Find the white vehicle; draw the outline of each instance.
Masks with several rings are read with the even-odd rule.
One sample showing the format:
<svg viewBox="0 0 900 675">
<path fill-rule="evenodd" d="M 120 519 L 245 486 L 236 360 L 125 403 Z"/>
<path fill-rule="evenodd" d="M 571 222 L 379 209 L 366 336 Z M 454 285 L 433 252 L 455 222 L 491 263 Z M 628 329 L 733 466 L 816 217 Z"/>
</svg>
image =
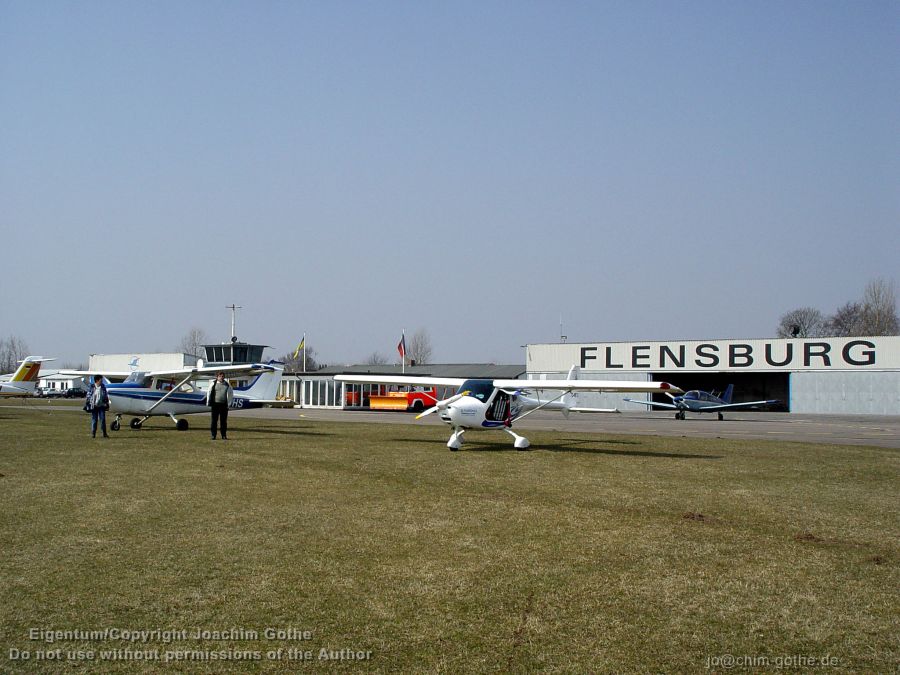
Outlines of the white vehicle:
<svg viewBox="0 0 900 675">
<path fill-rule="evenodd" d="M 22 361 L 17 370 L 0 383 L 0 396 L 34 396 L 42 363 L 54 359 L 37 356 L 28 356 Z"/>
<path fill-rule="evenodd" d="M 146 420 L 154 416 L 168 416 L 174 421 L 178 430 L 183 431 L 189 429 L 188 420 L 175 416 L 209 412 L 211 408 L 206 405 L 206 392 L 200 389 L 197 381 L 214 379 L 217 373 L 222 372 L 229 378 L 244 376 L 254 376 L 253 380 L 247 385 L 233 388 L 234 396 L 230 406 L 232 410 L 258 408 L 279 402 L 275 399 L 284 369 L 284 364 L 275 360 L 265 364 L 254 364 L 187 368 L 167 371 L 131 372 L 123 383 L 106 383 L 110 404 L 110 410 L 116 417 L 109 427 L 114 431 L 119 431 L 121 416 L 134 415 L 130 422 L 131 429 L 140 429 Z M 96 375 L 114 375 L 114 373 L 91 373 L 71 370 L 69 374 Z"/>
<path fill-rule="evenodd" d="M 469 430 L 502 430 L 513 437 L 515 449 L 526 450 L 530 445 L 529 440 L 511 431 L 513 423 L 538 410 L 558 410 L 567 416 L 572 412 L 590 413 L 618 412 L 614 409 L 585 408 L 576 406 L 577 392 L 682 393 L 681 389 L 664 382 L 577 380 L 579 369 L 573 365 L 566 380 L 504 380 L 393 376 L 337 375 L 334 379 L 341 382 L 365 384 L 388 384 L 457 387 L 457 394 L 440 401 L 419 415 L 417 419 L 437 411 L 442 420 L 453 429 L 447 446 L 451 451 L 459 450 L 463 441 L 463 434 Z"/>
</svg>

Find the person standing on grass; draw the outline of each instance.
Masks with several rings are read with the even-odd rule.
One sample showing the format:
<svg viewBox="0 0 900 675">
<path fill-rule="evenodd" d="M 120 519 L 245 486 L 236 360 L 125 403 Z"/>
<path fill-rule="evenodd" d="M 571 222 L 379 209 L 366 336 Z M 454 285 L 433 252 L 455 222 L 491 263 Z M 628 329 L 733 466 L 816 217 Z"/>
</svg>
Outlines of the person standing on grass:
<svg viewBox="0 0 900 675">
<path fill-rule="evenodd" d="M 224 372 L 218 372 L 216 377 L 207 394 L 206 402 L 211 408 L 211 425 L 210 429 L 212 441 L 216 439 L 217 430 L 217 426 L 220 426 L 222 440 L 227 440 L 227 418 L 229 408 L 233 399 L 233 390 L 230 384 L 225 380 Z"/>
<path fill-rule="evenodd" d="M 106 410 L 110 407 L 108 393 L 101 375 L 95 375 L 86 396 L 86 402 L 85 407 L 91 412 L 91 436 L 95 439 L 99 420 L 102 431 L 103 438 L 108 438 L 106 422 Z"/>
</svg>

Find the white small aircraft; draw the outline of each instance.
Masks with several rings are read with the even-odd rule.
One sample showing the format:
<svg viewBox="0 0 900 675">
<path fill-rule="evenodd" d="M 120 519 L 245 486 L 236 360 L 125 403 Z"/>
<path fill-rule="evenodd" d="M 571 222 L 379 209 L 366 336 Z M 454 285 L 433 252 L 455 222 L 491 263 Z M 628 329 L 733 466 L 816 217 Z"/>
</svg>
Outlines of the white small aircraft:
<svg viewBox="0 0 900 675">
<path fill-rule="evenodd" d="M 0 396 L 16 396 L 20 397 L 33 395 L 37 384 L 42 363 L 47 361 L 56 360 L 37 356 L 28 356 L 21 363 L 15 372 L 10 375 L 0 383 Z"/>
<path fill-rule="evenodd" d="M 247 386 L 234 387 L 234 396 L 230 408 L 237 410 L 256 408 L 280 402 L 275 399 L 284 369 L 284 364 L 275 360 L 265 364 L 194 367 L 167 371 L 131 372 L 123 383 L 106 383 L 110 404 L 110 411 L 117 416 L 110 426 L 113 431 L 120 430 L 120 420 L 123 415 L 136 415 L 130 422 L 131 429 L 140 429 L 146 420 L 154 416 L 168 416 L 174 421 L 179 431 L 188 430 L 188 420 L 175 416 L 208 412 L 211 408 L 206 405 L 206 393 L 198 385 L 198 380 L 211 380 L 221 371 L 229 378 L 244 376 L 255 376 Z M 92 373 L 77 371 L 77 374 L 114 375 L 119 373 Z"/>
<path fill-rule="evenodd" d="M 573 365 L 566 380 L 471 379 L 428 377 L 392 376 L 336 375 L 335 381 L 357 384 L 387 384 L 456 387 L 458 393 L 443 400 L 437 401 L 434 406 L 418 415 L 416 420 L 436 411 L 453 430 L 447 446 L 452 451 L 460 450 L 466 430 L 501 429 L 513 437 L 515 449 L 524 450 L 530 446 L 529 440 L 515 433 L 511 429 L 513 423 L 536 411 L 544 409 L 561 411 L 565 416 L 572 412 L 589 413 L 618 412 L 614 409 L 585 408 L 576 406 L 577 392 L 660 392 L 682 393 L 681 389 L 664 382 L 578 380 L 579 369 Z M 544 391 L 555 392 L 542 398 Z"/>
</svg>

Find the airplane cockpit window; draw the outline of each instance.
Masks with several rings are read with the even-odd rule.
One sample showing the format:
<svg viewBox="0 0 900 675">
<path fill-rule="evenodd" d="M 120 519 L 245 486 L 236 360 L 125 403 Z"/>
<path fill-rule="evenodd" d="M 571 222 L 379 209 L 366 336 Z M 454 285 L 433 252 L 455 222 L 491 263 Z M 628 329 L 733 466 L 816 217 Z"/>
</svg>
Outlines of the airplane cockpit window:
<svg viewBox="0 0 900 675">
<path fill-rule="evenodd" d="M 144 387 L 148 385 L 149 380 L 149 376 L 144 372 L 135 371 L 129 374 L 127 378 L 124 381 L 125 384 L 132 384 Z"/>
<path fill-rule="evenodd" d="M 489 399 L 494 390 L 493 382 L 490 380 L 466 380 L 459 388 L 458 392 L 468 391 L 470 396 L 474 397 L 480 401 L 485 402 Z"/>
<path fill-rule="evenodd" d="M 700 392 L 697 390 L 692 390 L 687 392 L 684 396 L 685 399 L 689 399 L 698 400 L 700 399 Z"/>
</svg>

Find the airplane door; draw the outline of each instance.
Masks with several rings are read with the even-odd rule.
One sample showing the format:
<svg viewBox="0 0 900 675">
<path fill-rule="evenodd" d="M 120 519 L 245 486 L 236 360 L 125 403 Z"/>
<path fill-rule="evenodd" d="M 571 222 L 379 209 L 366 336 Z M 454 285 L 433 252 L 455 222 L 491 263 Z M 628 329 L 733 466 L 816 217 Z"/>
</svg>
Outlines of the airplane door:
<svg viewBox="0 0 900 675">
<path fill-rule="evenodd" d="M 493 421 L 508 421 L 510 417 L 510 395 L 502 391 L 498 391 L 487 412 L 485 419 Z"/>
</svg>

